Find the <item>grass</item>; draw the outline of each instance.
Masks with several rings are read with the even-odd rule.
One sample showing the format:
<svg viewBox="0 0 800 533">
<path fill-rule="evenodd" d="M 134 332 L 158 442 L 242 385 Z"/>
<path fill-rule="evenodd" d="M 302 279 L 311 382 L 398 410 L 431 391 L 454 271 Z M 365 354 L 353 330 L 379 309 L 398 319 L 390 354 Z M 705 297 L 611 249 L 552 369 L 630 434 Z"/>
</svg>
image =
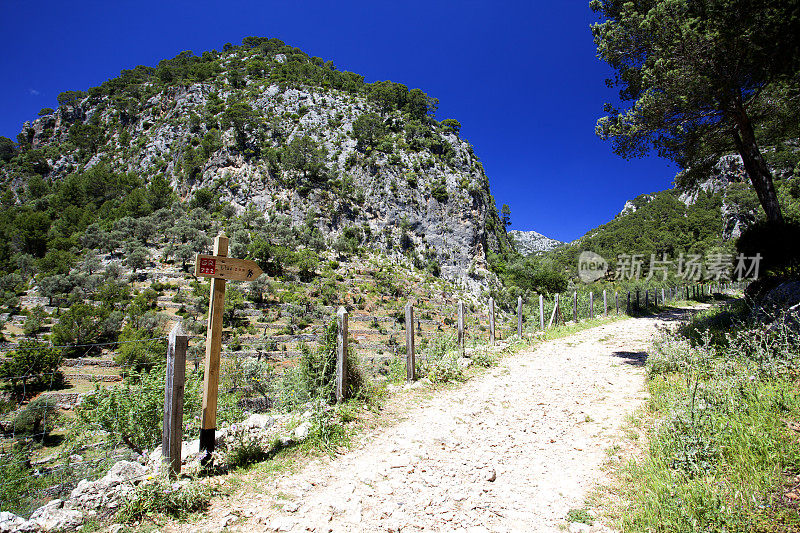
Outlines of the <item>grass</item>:
<svg viewBox="0 0 800 533">
<path fill-rule="evenodd" d="M 800 336 L 787 328 L 772 328 L 746 320 L 742 304 L 734 303 L 699 313 L 675 334 L 665 334 L 656 340 L 647 364 L 649 400 L 645 410 L 626 429 L 628 441 L 641 451 L 641 457 L 616 467 L 616 481 L 603 499 L 605 512 L 622 532 L 758 531 L 763 533 L 800 530 L 800 516 L 795 505 L 783 495 L 783 485 L 800 471 L 800 440 L 789 424 L 800 420 L 800 394 L 797 389 L 800 354 Z"/>
</svg>

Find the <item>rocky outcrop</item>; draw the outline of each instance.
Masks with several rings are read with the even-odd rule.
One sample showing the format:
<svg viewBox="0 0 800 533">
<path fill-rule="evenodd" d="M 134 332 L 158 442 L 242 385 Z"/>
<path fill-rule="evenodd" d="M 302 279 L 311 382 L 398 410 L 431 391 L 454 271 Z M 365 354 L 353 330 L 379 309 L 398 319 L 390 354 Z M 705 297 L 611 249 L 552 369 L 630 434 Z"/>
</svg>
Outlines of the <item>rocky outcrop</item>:
<svg viewBox="0 0 800 533">
<path fill-rule="evenodd" d="M 185 200 L 200 188 L 210 189 L 239 213 L 251 204 L 270 216 L 286 216 L 292 225 L 312 224 L 332 242 L 348 227 L 357 227 L 371 244 L 390 253 L 407 252 L 409 243 L 420 257 L 437 259 L 443 275 L 452 279 L 464 277 L 469 268 L 485 262 L 485 251 L 498 251 L 507 237 L 497 214 L 484 170 L 470 145 L 451 130 L 429 120 L 423 132 L 409 133 L 408 115 L 379 108 L 366 96 L 318 87 L 289 88 L 267 83 L 264 78 L 246 76 L 238 89 L 220 79 L 168 87 L 123 109 L 107 96 L 91 97 L 24 125 L 21 136 L 34 148 L 47 148 L 47 177 L 53 180 L 103 164 L 111 170 L 149 178 L 163 174 Z M 321 171 L 298 170 L 274 155 L 298 138 L 311 138 L 324 152 Z M 381 116 L 388 134 L 378 146 L 359 146 L 352 129 L 355 121 L 367 112 Z M 101 130 L 95 154 L 89 158 L 69 142 L 76 126 Z M 238 124 L 226 114 L 232 105 L 244 104 L 253 114 Z M 16 175 L 0 175 L 0 180 L 23 187 Z"/>
<path fill-rule="evenodd" d="M 512 230 L 507 233 L 513 240 L 519 253 L 523 255 L 533 255 L 550 251 L 566 243 L 550 238 L 542 234 L 535 231 L 528 231 Z"/>
</svg>

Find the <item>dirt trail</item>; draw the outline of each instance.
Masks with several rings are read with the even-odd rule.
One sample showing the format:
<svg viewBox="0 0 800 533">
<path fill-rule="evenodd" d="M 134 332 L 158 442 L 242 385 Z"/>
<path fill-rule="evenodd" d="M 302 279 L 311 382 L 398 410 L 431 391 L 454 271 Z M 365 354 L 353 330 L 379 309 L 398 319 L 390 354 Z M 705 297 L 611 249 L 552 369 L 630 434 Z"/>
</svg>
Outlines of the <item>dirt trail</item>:
<svg viewBox="0 0 800 533">
<path fill-rule="evenodd" d="M 417 405 L 399 409 L 400 422 L 366 437 L 354 450 L 332 460 L 314 460 L 297 473 L 260 485 L 264 493 L 240 494 L 215 505 L 203 523 L 175 526 L 185 531 L 216 531 L 227 525 L 229 531 L 463 531 L 467 532 L 558 531 L 570 509 L 583 507 L 585 495 L 604 478 L 601 466 L 625 417 L 645 401 L 643 359 L 657 325 L 669 322 L 676 317 L 663 315 L 657 318 L 630 319 L 598 326 L 505 358 L 495 367 L 455 389 L 437 392 Z"/>
</svg>

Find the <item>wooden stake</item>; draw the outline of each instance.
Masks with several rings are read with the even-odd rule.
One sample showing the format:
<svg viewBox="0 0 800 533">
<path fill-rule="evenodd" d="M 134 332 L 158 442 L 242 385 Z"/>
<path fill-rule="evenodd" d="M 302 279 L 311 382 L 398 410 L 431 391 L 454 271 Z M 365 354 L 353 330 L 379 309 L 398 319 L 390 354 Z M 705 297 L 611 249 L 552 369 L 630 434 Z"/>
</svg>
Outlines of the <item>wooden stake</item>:
<svg viewBox="0 0 800 533">
<path fill-rule="evenodd" d="M 407 381 L 411 382 L 415 380 L 415 352 L 414 329 L 414 313 L 413 304 L 409 302 L 405 308 L 406 334 L 406 359 Z"/>
<path fill-rule="evenodd" d="M 615 310 L 617 317 L 619 314 L 619 301 L 618 292 L 615 291 Z"/>
<path fill-rule="evenodd" d="M 216 414 L 220 359 L 222 328 L 226 282 L 224 279 L 212 278 L 211 284 L 208 323 L 207 328 L 206 353 L 205 363 L 204 384 L 199 450 L 207 453 L 201 463 L 206 464 L 210 461 L 215 446 Z M 227 257 L 229 239 L 223 234 L 215 237 L 213 255 Z"/>
<path fill-rule="evenodd" d="M 594 310 L 593 308 L 594 306 L 593 291 L 590 291 L 589 296 L 589 318 L 592 319 L 594 318 Z"/>
<path fill-rule="evenodd" d="M 493 345 L 495 344 L 495 323 L 494 302 L 494 298 L 489 298 L 489 336 L 490 344 Z"/>
<path fill-rule="evenodd" d="M 607 292 L 604 288 L 603 293 L 603 309 L 604 309 L 603 313 L 604 317 L 607 317 L 608 313 L 607 294 Z"/>
<path fill-rule="evenodd" d="M 346 399 L 347 395 L 348 382 L 347 365 L 348 337 L 348 311 L 343 307 L 339 307 L 337 314 L 337 350 L 336 373 L 336 402 L 341 402 Z"/>
<path fill-rule="evenodd" d="M 188 337 L 183 331 L 179 322 L 170 331 L 168 345 L 165 388 L 165 396 L 162 439 L 162 455 L 169 468 L 170 477 L 175 478 L 181 473 L 181 453 L 183 433 L 182 431 L 186 356 L 188 345 Z"/>
<path fill-rule="evenodd" d="M 458 301 L 458 328 L 457 335 L 458 343 L 460 347 L 462 354 L 465 352 L 465 346 L 464 323 L 464 306 L 463 301 Z"/>
<path fill-rule="evenodd" d="M 522 297 L 520 296 L 518 297 L 517 308 L 518 319 L 517 328 L 517 333 L 521 340 L 522 338 Z"/>
<path fill-rule="evenodd" d="M 545 329 L 544 320 L 545 322 L 544 313 L 544 308 L 543 295 L 539 294 L 539 311 L 540 325 L 540 329 L 543 330 Z"/>
<path fill-rule="evenodd" d="M 573 320 L 576 325 L 578 322 L 577 293 L 577 291 L 573 291 Z"/>
</svg>

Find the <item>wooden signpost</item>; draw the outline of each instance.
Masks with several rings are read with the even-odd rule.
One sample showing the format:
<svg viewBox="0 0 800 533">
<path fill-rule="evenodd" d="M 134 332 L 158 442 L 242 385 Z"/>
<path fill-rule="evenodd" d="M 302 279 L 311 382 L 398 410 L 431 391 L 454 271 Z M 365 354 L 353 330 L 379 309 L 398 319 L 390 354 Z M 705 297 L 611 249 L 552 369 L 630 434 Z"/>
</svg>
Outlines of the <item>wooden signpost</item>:
<svg viewBox="0 0 800 533">
<path fill-rule="evenodd" d="M 213 255 L 196 254 L 195 276 L 211 278 L 211 284 L 207 333 L 204 381 L 199 449 L 207 453 L 202 464 L 208 463 L 214 450 L 216 427 L 216 416 L 223 316 L 226 280 L 251 281 L 259 277 L 263 272 L 254 261 L 227 257 L 229 239 L 222 233 L 214 241 Z"/>
</svg>

